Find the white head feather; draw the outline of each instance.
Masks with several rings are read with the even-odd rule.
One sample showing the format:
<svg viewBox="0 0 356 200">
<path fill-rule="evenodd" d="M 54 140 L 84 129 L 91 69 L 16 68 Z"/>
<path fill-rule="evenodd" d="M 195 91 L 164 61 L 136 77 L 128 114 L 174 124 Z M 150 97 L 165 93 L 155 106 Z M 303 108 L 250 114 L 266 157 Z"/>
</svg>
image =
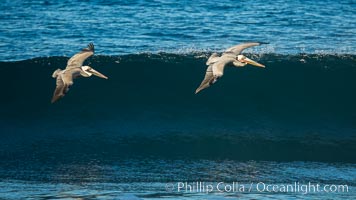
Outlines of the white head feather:
<svg viewBox="0 0 356 200">
<path fill-rule="evenodd" d="M 93 74 L 88 71 L 92 68 L 89 66 L 82 66 L 81 69 L 87 74 L 89 75 L 87 76 L 93 76 L 91 75 Z"/>
</svg>

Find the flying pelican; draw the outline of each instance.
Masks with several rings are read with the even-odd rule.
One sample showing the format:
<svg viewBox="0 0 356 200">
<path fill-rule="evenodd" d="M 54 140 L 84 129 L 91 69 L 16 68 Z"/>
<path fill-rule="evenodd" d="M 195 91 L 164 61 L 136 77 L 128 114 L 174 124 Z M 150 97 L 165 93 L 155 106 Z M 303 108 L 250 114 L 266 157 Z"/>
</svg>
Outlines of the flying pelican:
<svg viewBox="0 0 356 200">
<path fill-rule="evenodd" d="M 56 78 L 56 86 L 51 102 L 52 103 L 56 102 L 56 101 L 64 96 L 68 91 L 71 85 L 73 85 L 73 79 L 77 78 L 78 77 L 89 77 L 93 75 L 97 76 L 101 78 L 107 79 L 109 78 L 95 70 L 89 66 L 82 66 L 84 61 L 89 57 L 93 55 L 94 53 L 94 46 L 91 42 L 87 48 L 82 49 L 82 51 L 76 54 L 68 60 L 66 68 L 63 70 L 59 69 L 55 70 L 53 74 L 52 75 L 53 78 Z"/>
<path fill-rule="evenodd" d="M 216 53 L 213 53 L 209 58 L 205 64 L 208 65 L 204 79 L 198 88 L 196 89 L 195 94 L 208 87 L 214 84 L 217 80 L 223 76 L 224 69 L 226 65 L 232 64 L 236 67 L 243 67 L 248 64 L 254 65 L 255 66 L 264 68 L 265 66 L 252 60 L 241 54 L 242 51 L 247 48 L 267 43 L 257 42 L 251 42 L 249 43 L 243 43 L 232 47 L 228 49 L 220 56 Z"/>
</svg>

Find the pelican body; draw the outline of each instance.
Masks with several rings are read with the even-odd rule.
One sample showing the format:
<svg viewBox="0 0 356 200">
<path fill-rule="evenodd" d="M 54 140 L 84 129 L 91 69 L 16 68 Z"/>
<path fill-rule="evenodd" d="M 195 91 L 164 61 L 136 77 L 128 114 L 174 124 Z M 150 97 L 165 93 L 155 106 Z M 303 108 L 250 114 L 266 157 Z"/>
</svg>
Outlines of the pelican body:
<svg viewBox="0 0 356 200">
<path fill-rule="evenodd" d="M 73 84 L 73 80 L 76 78 L 81 77 L 89 77 L 93 75 L 97 76 L 101 78 L 108 79 L 106 76 L 95 70 L 89 66 L 82 66 L 84 61 L 89 57 L 93 55 L 94 53 L 94 46 L 91 42 L 86 49 L 82 49 L 82 51 L 76 54 L 68 60 L 66 68 L 63 70 L 59 69 L 55 70 L 53 74 L 52 75 L 53 78 L 56 78 L 56 88 L 53 95 L 51 102 L 52 103 L 56 102 L 56 101 L 65 96 L 65 95 L 69 90 L 70 86 L 74 85 Z"/>
<path fill-rule="evenodd" d="M 264 65 L 252 60 L 241 54 L 244 49 L 251 47 L 260 45 L 266 43 L 256 42 L 251 42 L 249 43 L 245 43 L 234 46 L 224 51 L 220 57 L 217 53 L 213 53 L 206 62 L 207 68 L 204 79 L 198 88 L 196 89 L 195 94 L 199 93 L 202 90 L 214 84 L 217 80 L 223 76 L 225 66 L 231 65 L 237 67 L 243 67 L 249 64 L 259 67 L 265 68 Z"/>
</svg>

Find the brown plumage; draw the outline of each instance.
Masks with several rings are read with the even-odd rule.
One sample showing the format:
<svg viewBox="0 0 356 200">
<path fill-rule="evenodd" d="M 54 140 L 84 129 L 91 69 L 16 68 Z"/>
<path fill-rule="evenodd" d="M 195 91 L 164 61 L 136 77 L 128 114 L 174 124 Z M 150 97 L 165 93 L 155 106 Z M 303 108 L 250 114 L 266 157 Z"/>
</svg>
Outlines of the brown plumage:
<svg viewBox="0 0 356 200">
<path fill-rule="evenodd" d="M 55 70 L 53 74 L 52 75 L 53 78 L 56 78 L 56 86 L 51 102 L 53 103 L 57 101 L 59 99 L 65 96 L 65 95 L 69 90 L 70 86 L 73 85 L 73 79 L 77 78 L 78 77 L 89 77 L 94 74 L 95 75 L 101 78 L 103 78 L 107 79 L 108 78 L 104 75 L 95 70 L 89 66 L 82 66 L 84 61 L 89 57 L 93 55 L 94 53 L 94 46 L 91 42 L 86 49 L 82 49 L 82 51 L 76 54 L 68 60 L 66 68 L 63 70 L 59 69 Z"/>
<path fill-rule="evenodd" d="M 217 82 L 217 80 L 223 76 L 225 66 L 231 64 L 236 67 L 242 67 L 248 64 L 251 64 L 260 67 L 265 67 L 265 66 L 254 61 L 250 59 L 245 56 L 241 55 L 241 53 L 244 49 L 266 43 L 254 42 L 250 43 L 245 43 L 234 46 L 229 48 L 223 52 L 220 57 L 217 53 L 213 53 L 209 58 L 206 64 L 208 66 L 206 71 L 205 76 L 199 87 L 196 89 L 195 94 L 199 93 L 203 89 L 207 88 Z"/>
</svg>

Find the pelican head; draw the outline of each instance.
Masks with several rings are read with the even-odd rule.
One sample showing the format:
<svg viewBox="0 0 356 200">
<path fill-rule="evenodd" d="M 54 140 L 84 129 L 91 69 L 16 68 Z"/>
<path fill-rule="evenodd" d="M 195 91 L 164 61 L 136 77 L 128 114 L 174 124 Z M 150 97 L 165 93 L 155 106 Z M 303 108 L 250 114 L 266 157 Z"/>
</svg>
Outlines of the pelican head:
<svg viewBox="0 0 356 200">
<path fill-rule="evenodd" d="M 257 63 L 257 62 L 250 59 L 243 55 L 239 55 L 236 57 L 236 61 L 232 63 L 234 64 L 234 65 L 239 67 L 244 66 L 248 64 L 254 65 L 255 66 L 264 68 L 265 66 L 263 64 Z"/>
<path fill-rule="evenodd" d="M 107 79 L 109 78 L 99 72 L 95 70 L 89 66 L 82 66 L 81 68 L 84 73 L 81 74 L 87 77 L 89 77 L 93 75 L 97 76 L 101 78 Z"/>
</svg>

